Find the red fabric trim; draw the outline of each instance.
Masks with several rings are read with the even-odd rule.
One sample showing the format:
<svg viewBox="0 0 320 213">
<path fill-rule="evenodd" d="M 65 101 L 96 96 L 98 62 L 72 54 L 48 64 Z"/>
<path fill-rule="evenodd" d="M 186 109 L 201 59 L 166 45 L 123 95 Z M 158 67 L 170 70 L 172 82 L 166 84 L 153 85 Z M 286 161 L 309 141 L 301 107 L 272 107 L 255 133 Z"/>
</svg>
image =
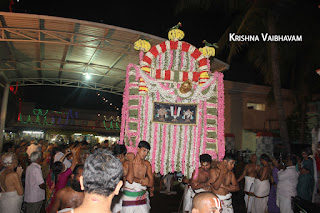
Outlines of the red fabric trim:
<svg viewBox="0 0 320 213">
<path fill-rule="evenodd" d="M 235 135 L 231 133 L 225 133 L 225 137 L 235 137 Z"/>
<path fill-rule="evenodd" d="M 186 81 L 188 78 L 188 72 L 183 72 L 183 79 L 181 80 Z"/>
<path fill-rule="evenodd" d="M 162 50 L 162 53 L 166 51 L 166 46 L 165 42 L 163 42 L 159 44 Z"/>
<path fill-rule="evenodd" d="M 201 52 L 197 49 L 195 49 L 193 53 L 190 55 L 195 59 L 197 59 L 201 54 Z"/>
<path fill-rule="evenodd" d="M 156 79 L 160 79 L 161 77 L 161 71 L 162 70 L 158 69 L 156 71 Z"/>
<path fill-rule="evenodd" d="M 157 56 L 159 53 L 156 47 L 157 46 L 154 46 L 148 51 L 152 53 L 154 57 L 158 57 Z"/>
<path fill-rule="evenodd" d="M 273 134 L 270 132 L 259 132 L 255 135 L 258 136 L 262 136 L 273 137 Z"/>
<path fill-rule="evenodd" d="M 170 41 L 170 49 L 177 49 L 178 45 L 178 41 Z"/>
<path fill-rule="evenodd" d="M 207 65 L 207 60 L 208 59 L 204 58 L 200 60 L 199 63 L 199 67 L 201 67 Z"/>
<path fill-rule="evenodd" d="M 165 70 L 165 76 L 164 80 L 170 80 L 171 74 L 170 70 Z"/>
<path fill-rule="evenodd" d="M 149 59 L 149 57 L 145 55 L 143 59 L 143 61 L 144 61 L 149 64 L 151 64 L 151 60 L 152 61 L 150 57 Z"/>
<path fill-rule="evenodd" d="M 130 201 L 122 201 L 122 206 L 128 206 L 139 205 L 143 205 L 147 203 L 147 199 L 146 198 L 142 200 Z"/>
<path fill-rule="evenodd" d="M 188 52 L 189 48 L 190 48 L 190 44 L 186 42 L 182 42 L 182 48 L 181 46 L 182 51 L 187 52 Z"/>
<path fill-rule="evenodd" d="M 192 80 L 196 82 L 200 81 L 199 80 L 200 73 L 198 72 L 193 72 L 193 79 Z"/>
</svg>

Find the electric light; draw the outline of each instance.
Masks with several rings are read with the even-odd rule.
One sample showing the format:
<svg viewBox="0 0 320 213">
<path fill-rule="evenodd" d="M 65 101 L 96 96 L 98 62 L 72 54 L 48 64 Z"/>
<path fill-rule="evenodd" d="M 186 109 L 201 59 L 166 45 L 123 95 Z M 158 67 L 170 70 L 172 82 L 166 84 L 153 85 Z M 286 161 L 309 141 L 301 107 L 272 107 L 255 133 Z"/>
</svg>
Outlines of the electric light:
<svg viewBox="0 0 320 213">
<path fill-rule="evenodd" d="M 91 79 L 91 75 L 89 73 L 85 73 L 82 75 L 84 75 L 86 80 L 90 80 Z"/>
<path fill-rule="evenodd" d="M 45 132 L 39 131 L 22 131 L 22 133 L 29 134 L 42 134 Z"/>
</svg>

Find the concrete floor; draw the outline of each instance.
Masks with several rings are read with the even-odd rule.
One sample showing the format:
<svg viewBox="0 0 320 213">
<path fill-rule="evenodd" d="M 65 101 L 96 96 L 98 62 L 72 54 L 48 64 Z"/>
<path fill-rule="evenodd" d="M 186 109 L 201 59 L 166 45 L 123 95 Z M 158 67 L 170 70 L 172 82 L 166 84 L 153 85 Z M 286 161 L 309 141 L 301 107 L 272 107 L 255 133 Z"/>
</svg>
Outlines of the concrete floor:
<svg viewBox="0 0 320 213">
<path fill-rule="evenodd" d="M 151 213 L 182 213 L 182 207 L 183 187 L 182 189 L 180 185 L 175 185 L 173 188 L 174 191 L 177 191 L 177 194 L 173 195 L 170 195 L 162 194 L 159 192 L 159 188 L 157 185 L 154 193 L 154 197 L 150 198 L 151 206 Z M 243 191 L 239 191 L 241 192 L 234 193 L 232 197 L 233 201 L 234 212 L 237 213 L 244 213 L 246 212 L 245 208 L 245 204 L 243 199 L 244 195 Z M 180 207 L 180 211 L 178 211 L 179 209 L 179 205 Z"/>
</svg>

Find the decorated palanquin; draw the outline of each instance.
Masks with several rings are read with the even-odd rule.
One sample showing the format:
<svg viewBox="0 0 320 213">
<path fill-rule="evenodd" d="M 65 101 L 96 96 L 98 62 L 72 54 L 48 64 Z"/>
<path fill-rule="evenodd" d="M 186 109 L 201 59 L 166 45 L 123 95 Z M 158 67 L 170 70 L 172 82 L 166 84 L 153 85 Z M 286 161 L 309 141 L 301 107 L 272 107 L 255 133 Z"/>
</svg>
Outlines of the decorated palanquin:
<svg viewBox="0 0 320 213">
<path fill-rule="evenodd" d="M 140 50 L 140 65 L 131 64 L 127 66 L 125 90 L 123 96 L 122 121 L 121 125 L 120 142 L 125 144 L 130 152 L 136 152 L 139 141 L 144 140 L 150 143 L 151 149 L 147 158 L 151 163 L 153 171 L 164 175 L 171 172 L 182 172 L 186 177 L 191 177 L 193 171 L 200 167 L 199 156 L 204 153 L 210 154 L 213 159 L 221 160 L 224 156 L 225 151 L 224 132 L 224 95 L 223 74 L 219 72 L 211 73 L 209 57 L 215 54 L 214 48 L 209 45 L 199 49 L 188 43 L 180 40 L 184 37 L 184 33 L 176 26 L 169 31 L 169 40 L 165 41 L 150 48 L 149 42 L 141 39 L 135 43 L 135 49 Z"/>
</svg>

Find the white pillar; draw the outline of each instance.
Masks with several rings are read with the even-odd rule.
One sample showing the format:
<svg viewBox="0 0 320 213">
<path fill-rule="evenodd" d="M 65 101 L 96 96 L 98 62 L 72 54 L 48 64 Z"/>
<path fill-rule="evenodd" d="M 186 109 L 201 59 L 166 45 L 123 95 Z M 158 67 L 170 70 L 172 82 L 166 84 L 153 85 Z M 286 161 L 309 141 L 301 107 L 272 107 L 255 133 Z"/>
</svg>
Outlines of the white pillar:
<svg viewBox="0 0 320 213">
<path fill-rule="evenodd" d="M 7 83 L 4 88 L 3 96 L 2 101 L 1 111 L 0 126 L 0 151 L 2 151 L 3 143 L 4 142 L 3 139 L 4 134 L 5 124 L 7 109 L 8 100 L 9 92 L 10 85 Z"/>
</svg>

